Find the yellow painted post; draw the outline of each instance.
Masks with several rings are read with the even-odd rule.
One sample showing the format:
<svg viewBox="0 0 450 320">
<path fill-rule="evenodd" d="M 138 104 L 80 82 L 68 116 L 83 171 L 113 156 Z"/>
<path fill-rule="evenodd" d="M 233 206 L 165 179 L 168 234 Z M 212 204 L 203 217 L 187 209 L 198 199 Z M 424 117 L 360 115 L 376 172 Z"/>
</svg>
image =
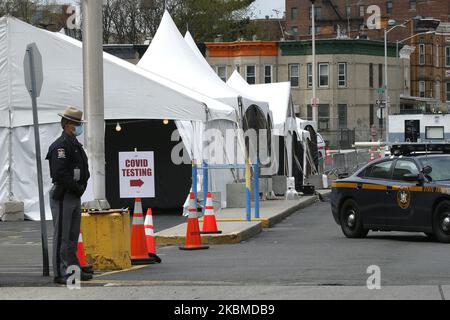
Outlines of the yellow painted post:
<svg viewBox="0 0 450 320">
<path fill-rule="evenodd" d="M 86 213 L 82 213 L 81 225 L 81 229 L 83 233 L 83 239 L 86 257 L 89 263 L 92 264 L 95 270 L 122 270 L 131 268 L 130 251 L 130 215 L 128 211 L 112 211 L 110 212 L 90 214 Z"/>
</svg>

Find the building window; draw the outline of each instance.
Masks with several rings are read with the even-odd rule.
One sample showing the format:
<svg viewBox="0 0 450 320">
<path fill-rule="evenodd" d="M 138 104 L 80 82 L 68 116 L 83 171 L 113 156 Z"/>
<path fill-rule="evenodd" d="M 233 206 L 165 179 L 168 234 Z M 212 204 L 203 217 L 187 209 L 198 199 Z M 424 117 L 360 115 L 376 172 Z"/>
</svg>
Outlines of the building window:
<svg viewBox="0 0 450 320">
<path fill-rule="evenodd" d="M 318 115 L 319 119 L 319 131 L 322 130 L 329 130 L 330 128 L 330 107 L 331 106 L 323 104 L 325 105 L 319 105 Z"/>
<path fill-rule="evenodd" d="M 379 64 L 378 67 L 378 78 L 379 88 L 382 88 L 383 86 L 383 64 Z"/>
<path fill-rule="evenodd" d="M 437 80 L 435 83 L 435 98 L 439 100 L 440 102 L 441 98 L 441 81 Z"/>
<path fill-rule="evenodd" d="M 246 65 L 246 79 L 247 83 L 252 84 L 256 84 L 256 66 L 252 65 L 248 65 L 247 67 Z"/>
<path fill-rule="evenodd" d="M 387 9 L 387 14 L 392 14 L 393 10 L 393 1 L 387 1 L 387 5 L 386 3 Z"/>
<path fill-rule="evenodd" d="M 426 139 L 435 140 L 444 140 L 445 136 L 444 135 L 444 127 L 442 126 L 426 126 L 425 129 L 425 137 Z"/>
<path fill-rule="evenodd" d="M 273 66 L 271 65 L 265 65 L 264 68 L 265 81 L 264 83 L 268 84 L 273 82 Z"/>
<path fill-rule="evenodd" d="M 307 120 L 310 121 L 311 121 L 313 117 L 312 107 L 309 103 L 309 105 L 307 105 Z"/>
<path fill-rule="evenodd" d="M 432 66 L 433 66 L 433 56 L 434 58 L 433 51 L 433 46 L 431 43 L 430 48 L 429 61 L 429 65 Z"/>
<path fill-rule="evenodd" d="M 315 34 L 320 34 L 321 30 L 320 26 L 316 26 L 315 30 Z M 310 26 L 309 29 L 309 35 L 312 35 L 312 26 Z"/>
<path fill-rule="evenodd" d="M 349 17 L 350 17 L 352 12 L 350 11 L 352 11 L 351 8 L 352 10 L 351 6 L 346 6 L 346 16 Z"/>
<path fill-rule="evenodd" d="M 435 56 L 436 54 L 436 59 L 435 66 L 438 67 L 440 66 L 440 60 L 439 62 L 440 58 L 440 48 L 438 44 L 436 47 Z"/>
<path fill-rule="evenodd" d="M 369 107 L 369 116 L 370 128 L 374 123 L 374 104 L 370 104 Z"/>
<path fill-rule="evenodd" d="M 338 104 L 338 121 L 339 129 L 346 129 L 347 127 L 347 105 L 345 104 Z"/>
<path fill-rule="evenodd" d="M 324 87 L 328 87 L 329 85 L 329 64 L 325 63 L 321 63 L 318 65 L 319 73 L 318 71 L 319 77 L 319 87 L 323 88 Z"/>
<path fill-rule="evenodd" d="M 445 49 L 445 55 L 446 67 L 450 67 L 450 46 L 447 46 Z"/>
<path fill-rule="evenodd" d="M 307 86 L 308 88 L 312 88 L 313 84 L 312 67 L 312 65 L 313 64 L 309 63 L 307 65 Z"/>
<path fill-rule="evenodd" d="M 294 87 L 298 88 L 299 86 L 299 64 L 289 64 L 289 77 L 291 84 L 292 87 Z"/>
<path fill-rule="evenodd" d="M 450 102 L 450 82 L 447 82 L 446 85 L 446 101 L 449 102 Z"/>
<path fill-rule="evenodd" d="M 360 17 L 364 17 L 365 15 L 365 6 L 361 5 L 359 7 Z"/>
<path fill-rule="evenodd" d="M 419 97 L 425 97 L 425 92 L 426 88 L 425 81 L 419 81 Z"/>
<path fill-rule="evenodd" d="M 373 65 L 371 62 L 369 65 L 369 87 L 372 88 L 374 87 L 374 79 L 373 75 L 374 75 Z"/>
<path fill-rule="evenodd" d="M 298 8 L 296 7 L 292 7 L 291 10 L 291 20 L 297 20 L 298 18 Z"/>
<path fill-rule="evenodd" d="M 216 71 L 220 79 L 225 82 L 227 81 L 227 67 L 225 66 L 217 66 L 216 69 Z"/>
<path fill-rule="evenodd" d="M 338 87 L 343 88 L 347 87 L 347 63 L 338 63 Z"/>
<path fill-rule="evenodd" d="M 416 0 L 410 0 L 409 3 L 409 9 L 412 10 L 416 10 Z"/>
<path fill-rule="evenodd" d="M 293 26 L 291 29 L 291 31 L 292 35 L 297 36 L 299 33 L 299 31 L 297 26 Z"/>
<path fill-rule="evenodd" d="M 315 19 L 317 19 L 321 17 L 321 7 L 315 6 Z M 309 19 L 312 20 L 312 7 L 309 7 Z"/>
<path fill-rule="evenodd" d="M 420 44 L 419 49 L 419 63 L 420 65 L 424 65 L 425 63 L 425 46 L 424 44 Z"/>
<path fill-rule="evenodd" d="M 235 69 L 239 74 L 240 72 L 240 65 L 236 65 L 235 68 Z"/>
</svg>

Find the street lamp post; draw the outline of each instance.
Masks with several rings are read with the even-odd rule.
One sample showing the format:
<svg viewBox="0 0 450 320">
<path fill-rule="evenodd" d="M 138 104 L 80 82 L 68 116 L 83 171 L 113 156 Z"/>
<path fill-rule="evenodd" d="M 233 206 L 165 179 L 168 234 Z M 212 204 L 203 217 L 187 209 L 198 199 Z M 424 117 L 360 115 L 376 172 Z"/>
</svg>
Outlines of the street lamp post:
<svg viewBox="0 0 450 320">
<path fill-rule="evenodd" d="M 405 24 L 401 24 L 403 25 L 398 25 L 394 26 L 388 30 L 386 27 L 384 30 L 384 36 L 385 58 L 385 89 L 384 93 L 385 101 L 385 112 L 384 112 L 386 119 L 385 124 L 386 122 L 386 143 L 390 142 L 389 141 L 389 121 L 390 101 L 388 85 L 388 44 L 387 46 L 388 38 L 388 33 L 398 27 L 401 27 L 406 28 Z"/>
<path fill-rule="evenodd" d="M 312 78 L 312 97 L 313 95 L 312 104 L 312 111 L 313 121 L 316 125 L 316 129 L 319 130 L 318 106 L 316 102 L 316 70 L 317 72 L 316 65 L 316 51 L 315 36 L 316 38 L 315 29 L 315 0 L 311 0 L 312 8 L 311 6 L 312 24 Z"/>
</svg>

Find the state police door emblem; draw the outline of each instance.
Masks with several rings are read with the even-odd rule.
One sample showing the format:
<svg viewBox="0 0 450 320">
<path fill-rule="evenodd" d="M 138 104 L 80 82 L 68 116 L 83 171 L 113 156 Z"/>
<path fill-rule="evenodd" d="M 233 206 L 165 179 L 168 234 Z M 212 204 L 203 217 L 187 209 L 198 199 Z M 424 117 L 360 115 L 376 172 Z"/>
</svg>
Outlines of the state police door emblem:
<svg viewBox="0 0 450 320">
<path fill-rule="evenodd" d="M 397 203 L 401 209 L 407 209 L 410 207 L 411 201 L 411 194 L 408 188 L 402 188 L 398 191 L 397 196 Z"/>
</svg>

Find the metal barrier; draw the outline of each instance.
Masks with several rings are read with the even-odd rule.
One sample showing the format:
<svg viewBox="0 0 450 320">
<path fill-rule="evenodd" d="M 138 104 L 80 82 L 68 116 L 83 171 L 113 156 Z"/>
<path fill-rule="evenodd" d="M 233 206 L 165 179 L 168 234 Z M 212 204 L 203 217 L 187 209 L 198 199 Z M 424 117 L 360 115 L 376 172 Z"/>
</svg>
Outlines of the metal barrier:
<svg viewBox="0 0 450 320">
<path fill-rule="evenodd" d="M 246 215 L 247 221 L 251 221 L 251 187 L 253 183 L 254 195 L 254 201 L 255 219 L 260 219 L 259 190 L 259 175 L 260 167 L 258 163 L 252 164 L 247 160 L 246 164 L 223 165 L 217 164 L 209 164 L 205 161 L 202 162 L 202 166 L 198 166 L 197 162 L 193 159 L 192 164 L 192 188 L 194 195 L 196 204 L 198 200 L 197 181 L 198 170 L 203 170 L 203 191 L 204 193 L 203 208 L 206 208 L 206 195 L 208 191 L 208 170 L 218 170 L 241 169 L 245 169 L 246 193 Z"/>
<path fill-rule="evenodd" d="M 326 150 L 331 153 L 326 156 L 324 163 L 324 170 L 325 174 L 330 175 L 336 174 L 337 175 L 346 173 L 348 174 L 352 174 L 365 165 L 370 162 L 371 156 L 371 150 L 365 149 L 360 149 L 356 150 L 342 150 L 332 151 Z M 379 157 L 379 151 L 374 152 L 374 157 L 377 158 Z"/>
</svg>

